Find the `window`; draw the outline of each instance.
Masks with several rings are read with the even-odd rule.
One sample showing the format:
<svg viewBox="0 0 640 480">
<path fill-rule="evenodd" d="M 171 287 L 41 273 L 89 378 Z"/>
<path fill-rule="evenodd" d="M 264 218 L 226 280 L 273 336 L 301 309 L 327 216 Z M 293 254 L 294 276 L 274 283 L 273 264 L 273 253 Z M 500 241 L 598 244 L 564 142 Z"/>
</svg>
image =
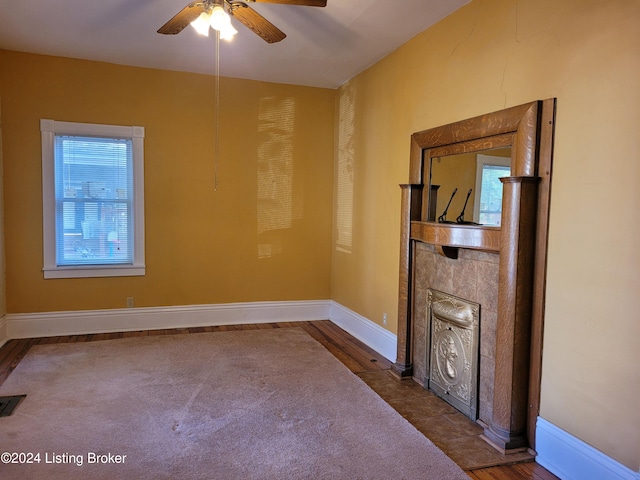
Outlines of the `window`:
<svg viewBox="0 0 640 480">
<path fill-rule="evenodd" d="M 42 145 L 44 278 L 59 278 L 144 275 L 144 213 L 143 150 L 144 128 L 64 122 L 42 119 L 41 124 Z"/>
<path fill-rule="evenodd" d="M 490 226 L 500 226 L 501 222 L 502 195 L 503 189 L 499 178 L 510 176 L 510 158 L 506 157 L 493 156 L 478 154 L 477 159 L 476 182 L 474 209 L 474 222 Z"/>
</svg>

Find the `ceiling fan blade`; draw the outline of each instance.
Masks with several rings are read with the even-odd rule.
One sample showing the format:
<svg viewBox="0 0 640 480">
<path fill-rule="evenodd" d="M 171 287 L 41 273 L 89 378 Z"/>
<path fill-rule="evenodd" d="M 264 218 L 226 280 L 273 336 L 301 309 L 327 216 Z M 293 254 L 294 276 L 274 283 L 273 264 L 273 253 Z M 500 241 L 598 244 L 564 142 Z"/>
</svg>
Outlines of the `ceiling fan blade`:
<svg viewBox="0 0 640 480">
<path fill-rule="evenodd" d="M 200 15 L 207 8 L 204 2 L 192 2 L 185 7 L 177 14 L 159 29 L 157 32 L 161 34 L 170 35 L 178 34 L 188 25 Z"/>
<path fill-rule="evenodd" d="M 321 7 L 325 7 L 327 3 L 327 0 L 246 0 L 252 2 L 265 3 L 280 4 L 291 5 L 310 6 Z"/>
<path fill-rule="evenodd" d="M 230 14 L 255 33 L 269 43 L 275 43 L 284 39 L 286 35 L 274 25 L 257 12 L 247 5 L 240 2 L 232 2 L 229 11 Z"/>
</svg>

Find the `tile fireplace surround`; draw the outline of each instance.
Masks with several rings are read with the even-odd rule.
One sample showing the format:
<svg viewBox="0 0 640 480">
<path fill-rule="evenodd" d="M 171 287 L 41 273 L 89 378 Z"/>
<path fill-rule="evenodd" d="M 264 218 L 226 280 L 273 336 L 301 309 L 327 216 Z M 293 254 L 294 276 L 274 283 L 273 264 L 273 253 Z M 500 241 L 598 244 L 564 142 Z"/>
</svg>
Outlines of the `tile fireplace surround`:
<svg viewBox="0 0 640 480">
<path fill-rule="evenodd" d="M 432 245 L 421 243 L 416 246 L 415 267 L 414 316 L 413 349 L 414 358 L 413 367 L 413 379 L 424 387 L 427 374 L 426 366 L 428 353 L 427 334 L 429 326 L 427 315 L 427 290 L 430 288 L 480 304 L 480 328 L 479 397 L 478 420 L 488 425 L 492 417 L 495 358 L 495 333 L 497 317 L 498 267 L 499 256 L 493 253 L 470 250 L 462 250 L 458 260 L 450 259 L 437 253 Z"/>
</svg>

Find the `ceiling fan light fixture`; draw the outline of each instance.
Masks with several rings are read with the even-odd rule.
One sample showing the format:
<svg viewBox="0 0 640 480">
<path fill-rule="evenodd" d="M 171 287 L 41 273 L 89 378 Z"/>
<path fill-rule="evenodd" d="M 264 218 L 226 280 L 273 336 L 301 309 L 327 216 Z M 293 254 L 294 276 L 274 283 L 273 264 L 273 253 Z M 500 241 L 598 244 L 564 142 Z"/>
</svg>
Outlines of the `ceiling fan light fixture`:
<svg viewBox="0 0 640 480">
<path fill-rule="evenodd" d="M 210 24 L 211 13 L 208 11 L 204 11 L 195 20 L 190 23 L 199 35 L 208 36 Z"/>
<path fill-rule="evenodd" d="M 232 40 L 233 38 L 238 32 L 230 23 L 222 29 L 220 31 L 220 38 L 224 40 Z"/>
<path fill-rule="evenodd" d="M 221 32 L 226 28 L 231 25 L 230 19 L 229 15 L 225 12 L 223 7 L 219 5 L 215 5 L 211 11 L 210 18 L 210 24 L 212 28 Z"/>
</svg>

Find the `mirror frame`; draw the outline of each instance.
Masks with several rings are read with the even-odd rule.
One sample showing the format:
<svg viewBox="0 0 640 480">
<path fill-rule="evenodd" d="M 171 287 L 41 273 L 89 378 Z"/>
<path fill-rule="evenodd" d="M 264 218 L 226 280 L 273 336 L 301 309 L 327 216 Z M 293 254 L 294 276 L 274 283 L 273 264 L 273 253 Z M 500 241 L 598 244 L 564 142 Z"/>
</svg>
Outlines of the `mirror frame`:
<svg viewBox="0 0 640 480">
<path fill-rule="evenodd" d="M 537 176 L 536 154 L 539 110 L 542 102 L 537 101 L 462 121 L 414 133 L 411 137 L 410 169 L 409 184 L 422 184 L 424 180 L 424 159 L 501 147 L 512 146 L 512 176 Z"/>
<path fill-rule="evenodd" d="M 413 255 L 415 242 L 430 243 L 443 250 L 447 257 L 456 258 L 459 247 L 496 252 L 500 254 L 496 364 L 494 387 L 494 416 L 483 437 L 492 445 L 504 453 L 535 447 L 535 425 L 539 413 L 548 229 L 553 139 L 556 100 L 552 98 L 528 103 L 492 113 L 414 133 L 411 137 L 409 183 L 402 186 L 401 235 L 399 281 L 397 360 L 391 371 L 400 378 L 412 376 L 413 310 Z M 503 179 L 504 191 L 501 227 L 428 223 L 428 195 L 422 195 L 428 187 L 430 158 L 493 148 L 512 146 L 512 175 Z"/>
</svg>

